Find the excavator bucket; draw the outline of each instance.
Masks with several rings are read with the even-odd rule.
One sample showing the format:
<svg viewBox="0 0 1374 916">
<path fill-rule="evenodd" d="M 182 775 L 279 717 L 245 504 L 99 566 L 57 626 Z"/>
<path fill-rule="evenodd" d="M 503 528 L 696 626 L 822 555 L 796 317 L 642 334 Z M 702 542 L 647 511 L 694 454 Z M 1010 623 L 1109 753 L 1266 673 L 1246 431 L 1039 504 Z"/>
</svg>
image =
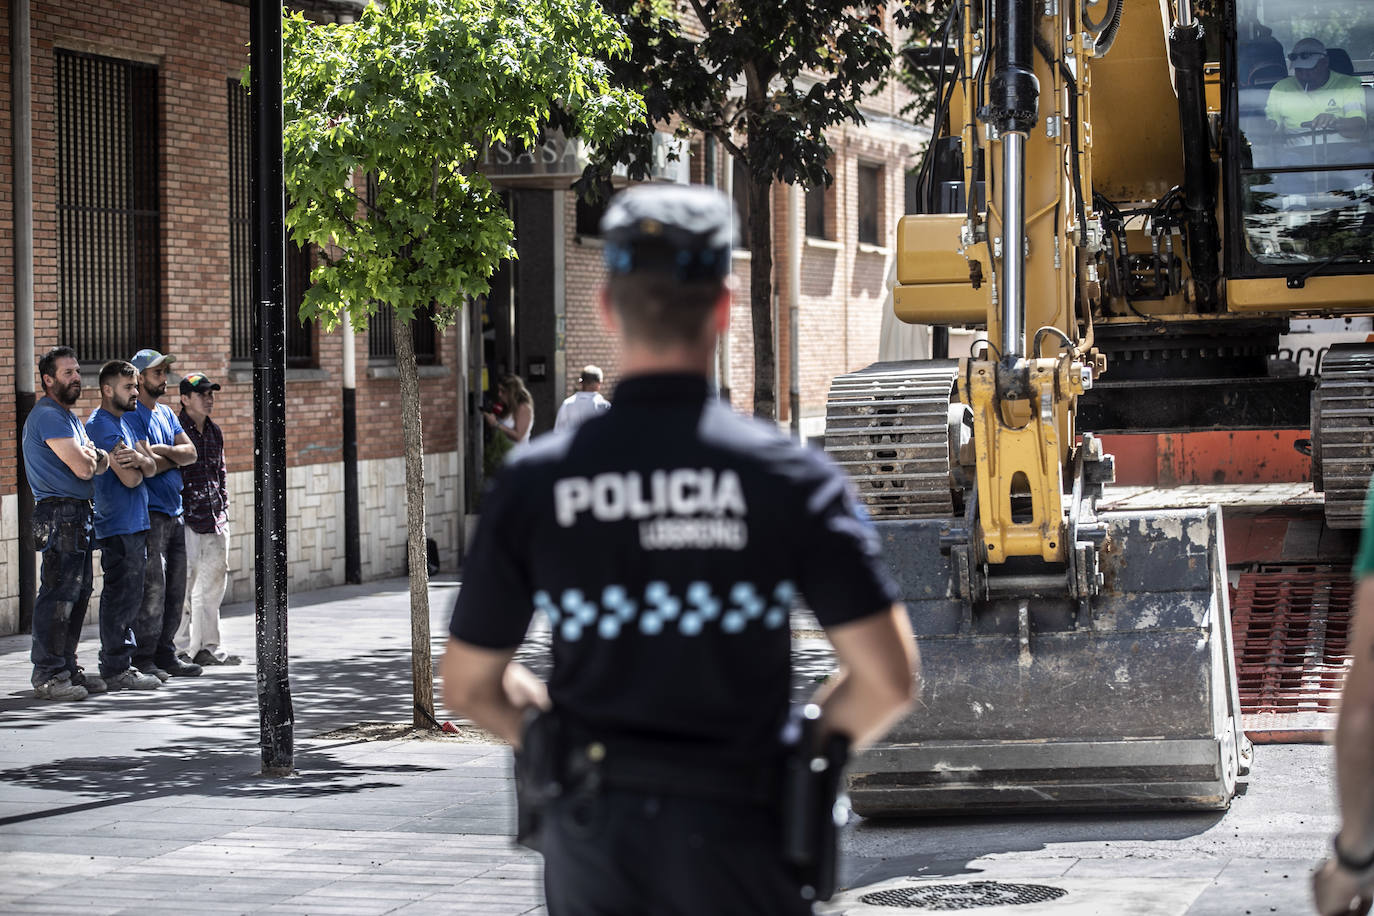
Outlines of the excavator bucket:
<svg viewBox="0 0 1374 916">
<path fill-rule="evenodd" d="M 850 764 L 849 790 L 854 810 L 865 816 L 1044 809 L 1227 808 L 1239 775 L 1248 770 L 1250 748 L 1240 726 L 1220 510 L 1216 508 L 1159 512 L 1108 512 L 1096 517 L 1107 529 L 1099 553 L 1102 582 L 1099 593 L 1086 603 L 1033 584 L 1044 576 L 989 578 L 988 595 L 1006 594 L 971 604 L 958 598 L 956 565 L 941 547 L 952 523 L 945 519 L 879 520 L 887 556 L 902 589 L 922 656 L 923 687 L 915 709 L 886 739 Z"/>
</svg>

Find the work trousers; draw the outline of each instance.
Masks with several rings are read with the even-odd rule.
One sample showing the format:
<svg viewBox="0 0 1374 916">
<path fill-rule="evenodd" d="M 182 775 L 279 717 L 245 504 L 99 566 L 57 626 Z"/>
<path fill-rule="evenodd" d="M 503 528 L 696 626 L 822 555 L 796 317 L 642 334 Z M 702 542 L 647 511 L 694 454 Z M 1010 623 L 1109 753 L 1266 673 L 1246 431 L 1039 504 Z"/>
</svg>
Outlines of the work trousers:
<svg viewBox="0 0 1374 916">
<path fill-rule="evenodd" d="M 141 608 L 135 628 L 137 646 L 133 662 L 140 669 L 152 663 L 160 666 L 172 664 L 175 658 L 174 638 L 181 621 L 186 590 L 186 552 L 183 518 L 150 510 L 146 570 Z"/>
<path fill-rule="evenodd" d="M 549 916 L 693 916 L 707 912 L 716 916 L 795 916 L 812 913 L 811 905 L 801 898 L 798 884 L 782 861 L 777 813 L 772 808 L 610 789 L 589 797 L 576 792 L 553 803 L 548 813 L 542 851 L 545 859 L 545 894 Z"/>
<path fill-rule="evenodd" d="M 98 540 L 104 577 L 99 609 L 101 649 L 99 657 L 101 677 L 113 677 L 130 668 L 136 645 L 136 639 L 133 628 L 140 611 L 147 563 L 146 554 L 147 534 L 145 530 L 134 533 L 110 536 Z"/>
<path fill-rule="evenodd" d="M 200 533 L 188 527 L 184 530 L 187 561 L 187 582 L 183 613 L 174 641 L 177 648 L 193 659 L 202 648 L 213 652 L 220 646 L 219 624 L 221 604 L 226 590 L 229 547 L 229 531 Z"/>
<path fill-rule="evenodd" d="M 76 651 L 93 587 L 91 548 L 93 525 L 93 513 L 90 501 L 64 498 L 48 498 L 37 503 L 31 520 L 35 548 L 42 553 L 39 590 L 35 599 L 31 636 L 32 684 L 38 686 L 64 673 L 76 674 Z"/>
</svg>

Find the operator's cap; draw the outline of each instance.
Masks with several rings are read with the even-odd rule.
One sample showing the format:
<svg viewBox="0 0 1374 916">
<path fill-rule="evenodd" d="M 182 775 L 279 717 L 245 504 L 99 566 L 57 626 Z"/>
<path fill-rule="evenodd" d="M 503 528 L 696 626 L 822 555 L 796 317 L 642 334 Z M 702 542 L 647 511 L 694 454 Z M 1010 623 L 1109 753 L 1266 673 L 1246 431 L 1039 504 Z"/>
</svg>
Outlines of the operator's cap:
<svg viewBox="0 0 1374 916">
<path fill-rule="evenodd" d="M 205 373 L 195 372 L 182 378 L 179 386 L 181 394 L 202 393 L 221 390 L 221 385 L 212 381 Z"/>
<path fill-rule="evenodd" d="M 580 376 L 580 381 L 584 383 L 599 382 L 603 381 L 603 374 L 601 369 L 594 365 L 587 365 L 582 370 Z"/>
<path fill-rule="evenodd" d="M 175 361 L 176 357 L 170 354 L 164 354 L 154 349 L 146 348 L 138 351 L 130 360 L 136 369 L 141 372 L 147 369 L 161 365 L 170 365 Z"/>
<path fill-rule="evenodd" d="M 613 198 L 601 222 L 606 266 L 612 275 L 622 275 L 640 271 L 667 272 L 684 282 L 719 279 L 729 274 L 733 240 L 737 232 L 737 220 L 731 200 L 719 191 L 703 186 L 668 184 L 643 184 L 623 191 Z"/>
<path fill-rule="evenodd" d="M 1297 42 L 1288 56 L 1296 68 L 1307 69 L 1316 65 L 1321 59 L 1326 57 L 1327 52 L 1323 43 L 1316 38 L 1308 37 Z"/>
</svg>

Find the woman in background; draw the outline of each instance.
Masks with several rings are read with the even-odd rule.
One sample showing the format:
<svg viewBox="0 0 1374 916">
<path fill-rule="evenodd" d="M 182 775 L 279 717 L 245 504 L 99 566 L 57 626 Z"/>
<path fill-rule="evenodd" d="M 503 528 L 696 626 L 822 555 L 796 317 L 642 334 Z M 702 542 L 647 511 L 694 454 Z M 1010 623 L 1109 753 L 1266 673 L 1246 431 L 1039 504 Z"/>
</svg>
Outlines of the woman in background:
<svg viewBox="0 0 1374 916">
<path fill-rule="evenodd" d="M 498 392 L 506 408 L 499 420 L 491 413 L 484 413 L 485 422 L 499 435 L 504 435 L 512 445 L 522 444 L 529 441 L 533 423 L 533 407 L 532 398 L 523 381 L 518 375 L 508 375 L 501 380 Z"/>
</svg>

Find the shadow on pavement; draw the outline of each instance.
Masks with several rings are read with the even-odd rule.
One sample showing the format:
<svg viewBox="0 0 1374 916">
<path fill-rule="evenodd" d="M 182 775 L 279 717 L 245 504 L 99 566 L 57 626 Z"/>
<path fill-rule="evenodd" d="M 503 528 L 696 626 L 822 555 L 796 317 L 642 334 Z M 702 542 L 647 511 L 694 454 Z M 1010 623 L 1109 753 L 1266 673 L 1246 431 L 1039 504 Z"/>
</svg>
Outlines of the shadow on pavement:
<svg viewBox="0 0 1374 916">
<path fill-rule="evenodd" d="M 0 818 L 0 826 L 131 802 L 178 796 L 308 798 L 357 793 L 401 785 L 383 777 L 435 772 L 440 768 L 408 764 L 381 765 L 347 762 L 336 759 L 327 748 L 296 753 L 296 774 L 286 778 L 267 778 L 260 774 L 261 761 L 255 749 L 248 749 L 219 740 L 207 739 L 159 747 L 137 749 L 136 755 L 75 757 L 0 771 L 0 784 L 96 796 L 92 801 Z"/>
<path fill-rule="evenodd" d="M 134 731 L 140 726 L 130 719 L 155 718 L 161 727 L 171 724 L 195 729 L 241 726 L 256 733 L 258 718 L 255 671 L 250 659 L 242 666 L 208 668 L 199 678 L 175 678 L 155 690 L 123 691 L 91 696 L 81 702 L 61 703 L 35 699 L 29 689 L 0 696 L 0 720 L 6 729 L 23 730 L 50 724 L 54 719 L 99 721 L 116 714 Z M 411 654 L 408 647 L 377 647 L 369 655 L 330 659 L 291 660 L 290 679 L 297 737 L 368 721 L 408 721 L 411 717 Z"/>
<path fill-rule="evenodd" d="M 1107 812 L 1076 815 L 1034 815 L 974 818 L 969 817 L 862 819 L 848 827 L 845 844 L 851 853 L 842 857 L 840 884 L 845 887 L 860 887 L 895 878 L 957 877 L 982 874 L 985 869 L 972 863 L 979 858 L 1007 853 L 1046 852 L 1052 846 L 1077 843 L 1145 843 L 1161 840 L 1181 840 L 1203 834 L 1221 822 L 1225 811 L 1133 813 Z M 862 855 L 866 846 L 899 847 L 892 838 L 900 837 L 905 848 L 923 848 L 929 852 L 883 858 L 879 863 Z"/>
</svg>

